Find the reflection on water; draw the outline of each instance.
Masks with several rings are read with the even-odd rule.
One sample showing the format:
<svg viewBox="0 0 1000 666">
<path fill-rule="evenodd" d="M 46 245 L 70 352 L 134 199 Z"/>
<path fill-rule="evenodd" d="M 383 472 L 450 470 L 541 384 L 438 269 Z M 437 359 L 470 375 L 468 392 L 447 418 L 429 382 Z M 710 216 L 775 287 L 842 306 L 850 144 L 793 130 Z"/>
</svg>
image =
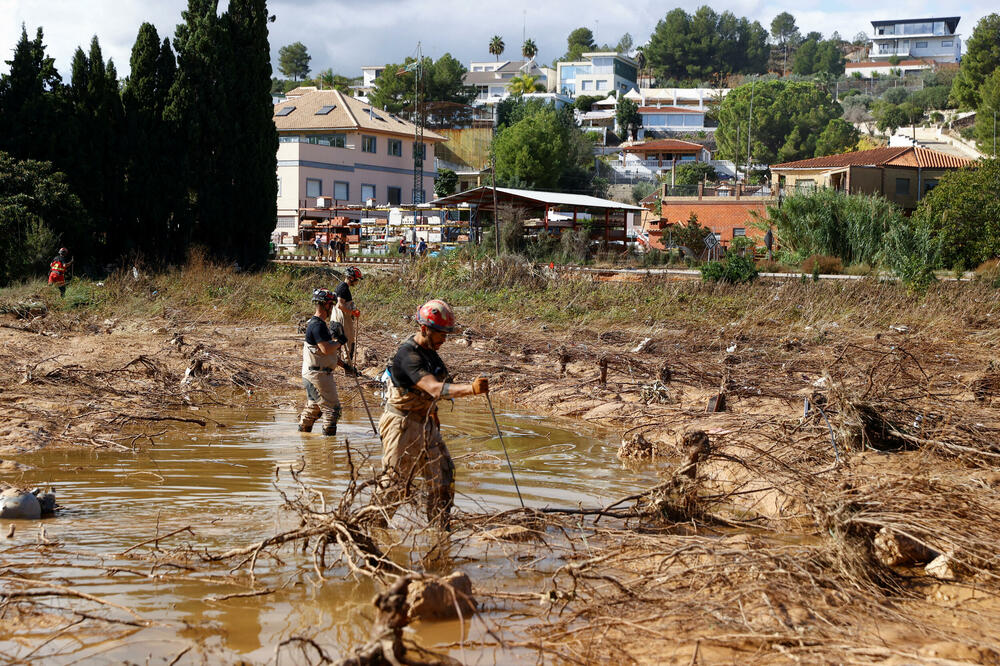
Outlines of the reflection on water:
<svg viewBox="0 0 1000 666">
<path fill-rule="evenodd" d="M 255 661 L 270 659 L 275 643 L 301 633 L 318 636 L 322 644 L 344 650 L 366 640 L 371 625 L 373 584 L 340 576 L 320 584 L 311 568 L 289 555 L 284 566 L 265 560 L 258 562 L 259 585 L 276 591 L 263 596 L 216 601 L 210 598 L 247 590 L 233 585 L 170 578 L 177 571 L 161 570 L 163 579 L 155 580 L 121 571 L 109 577 L 108 568 L 149 571 L 150 563 L 117 555 L 135 544 L 189 526 L 194 533 L 182 532 L 164 541 L 171 548 L 183 543 L 217 549 L 241 546 L 292 526 L 275 488 L 292 489 L 287 472 L 275 480 L 275 469 L 306 466 L 302 477 L 332 500 L 347 483 L 348 467 L 345 438 L 350 440 L 356 465 L 358 449 L 369 454 L 368 464 L 377 466 L 381 451 L 363 410 L 346 404 L 337 439 L 297 432 L 295 413 L 276 410 L 212 411 L 211 418 L 227 425 L 187 430 L 138 453 L 81 450 L 41 451 L 18 460 L 35 468 L 4 480 L 28 485 L 52 482 L 63 510 L 45 523 L 46 537 L 81 555 L 51 558 L 39 569 L 36 552 L 24 546 L 35 543 L 34 524 L 22 523 L 14 543 L 0 546 L 2 564 L 34 577 L 60 578 L 76 589 L 97 595 L 169 625 L 140 630 L 123 641 L 84 648 L 55 640 L 41 654 L 75 650 L 72 660 L 90 655 L 108 661 L 175 655 L 194 637 Z M 529 506 L 571 506 L 600 503 L 647 486 L 653 475 L 622 471 L 614 457 L 615 446 L 592 431 L 574 433 L 573 424 L 506 412 L 498 415 L 524 499 Z M 457 464 L 457 507 L 469 511 L 517 507 L 518 501 L 486 403 L 477 399 L 441 409 L 442 431 Z M 496 553 L 473 553 L 480 560 L 466 571 L 474 580 L 514 574 L 511 566 Z M 462 640 L 457 622 L 422 626 L 417 630 L 425 644 Z M 7 653 L 11 637 L 0 635 L 0 649 Z M 475 638 L 477 629 L 467 625 L 464 638 Z M 491 664 L 495 657 L 480 654 L 478 659 Z M 464 659 L 478 660 L 466 650 Z"/>
</svg>

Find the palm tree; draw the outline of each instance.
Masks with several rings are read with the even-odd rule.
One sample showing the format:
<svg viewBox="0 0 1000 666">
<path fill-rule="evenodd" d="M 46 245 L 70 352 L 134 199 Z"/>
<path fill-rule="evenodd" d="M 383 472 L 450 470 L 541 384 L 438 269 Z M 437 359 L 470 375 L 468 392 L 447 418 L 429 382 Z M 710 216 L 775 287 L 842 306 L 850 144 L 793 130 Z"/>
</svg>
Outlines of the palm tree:
<svg viewBox="0 0 1000 666">
<path fill-rule="evenodd" d="M 522 55 L 527 61 L 532 59 L 538 54 L 538 49 L 536 44 L 533 39 L 530 38 L 525 40 L 522 46 Z"/>
<path fill-rule="evenodd" d="M 525 73 L 511 78 L 508 89 L 511 95 L 516 96 L 520 96 L 527 93 L 538 92 L 545 92 L 545 86 L 537 81 L 538 77 L 530 75 Z"/>
<path fill-rule="evenodd" d="M 499 35 L 494 35 L 490 41 L 489 46 L 489 52 L 496 56 L 497 61 L 499 60 L 499 56 L 504 52 L 505 45 L 502 39 Z"/>
</svg>

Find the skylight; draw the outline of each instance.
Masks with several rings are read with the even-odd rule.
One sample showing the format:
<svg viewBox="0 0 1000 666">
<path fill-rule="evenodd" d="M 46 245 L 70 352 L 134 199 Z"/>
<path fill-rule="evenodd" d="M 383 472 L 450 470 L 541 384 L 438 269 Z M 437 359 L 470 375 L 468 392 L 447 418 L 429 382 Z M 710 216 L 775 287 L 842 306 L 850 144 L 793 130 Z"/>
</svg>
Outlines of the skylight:
<svg viewBox="0 0 1000 666">
<path fill-rule="evenodd" d="M 325 105 L 315 112 L 315 115 L 326 115 L 336 108 L 336 105 Z"/>
<path fill-rule="evenodd" d="M 296 106 L 287 106 L 289 107 L 284 107 L 278 110 L 275 114 L 277 116 L 286 116 L 290 114 L 295 110 Z"/>
</svg>

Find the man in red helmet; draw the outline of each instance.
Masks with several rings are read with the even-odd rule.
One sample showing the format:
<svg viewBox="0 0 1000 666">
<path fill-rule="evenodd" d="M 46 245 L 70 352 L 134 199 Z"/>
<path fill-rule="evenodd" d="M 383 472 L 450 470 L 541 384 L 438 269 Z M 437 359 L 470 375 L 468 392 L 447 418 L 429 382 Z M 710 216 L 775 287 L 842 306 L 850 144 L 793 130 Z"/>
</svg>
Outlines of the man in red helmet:
<svg viewBox="0 0 1000 666">
<path fill-rule="evenodd" d="M 299 418 L 299 432 L 310 432 L 316 421 L 323 416 L 323 435 L 334 436 L 341 413 L 341 406 L 332 372 L 339 364 L 349 374 L 357 371 L 339 358 L 341 345 L 347 342 L 342 327 L 334 321 L 329 328 L 327 324 L 337 299 L 336 295 L 328 289 L 315 289 L 311 301 L 316 305 L 314 315 L 307 324 L 303 350 L 302 377 L 308 400 Z"/>
<path fill-rule="evenodd" d="M 390 517 L 400 503 L 410 496 L 415 475 L 422 474 L 429 484 L 427 510 L 428 521 L 447 528 L 454 497 L 454 465 L 441 435 L 436 401 L 486 393 L 488 389 L 487 379 L 479 376 L 470 384 L 452 384 L 446 367 L 437 352 L 455 327 L 455 318 L 449 306 L 443 301 L 435 299 L 418 308 L 416 318 L 421 330 L 402 343 L 388 368 L 390 376 L 387 403 L 379 423 L 379 431 L 383 446 L 383 470 L 380 482 L 379 502 Z"/>
<path fill-rule="evenodd" d="M 356 331 L 355 322 L 360 316 L 360 311 L 356 308 L 350 287 L 356 286 L 363 277 L 361 272 L 357 267 L 351 266 L 345 270 L 345 279 L 334 290 L 337 300 L 331 319 L 342 326 L 347 339 L 344 349 L 346 358 L 350 363 L 354 362 L 356 343 Z"/>
</svg>

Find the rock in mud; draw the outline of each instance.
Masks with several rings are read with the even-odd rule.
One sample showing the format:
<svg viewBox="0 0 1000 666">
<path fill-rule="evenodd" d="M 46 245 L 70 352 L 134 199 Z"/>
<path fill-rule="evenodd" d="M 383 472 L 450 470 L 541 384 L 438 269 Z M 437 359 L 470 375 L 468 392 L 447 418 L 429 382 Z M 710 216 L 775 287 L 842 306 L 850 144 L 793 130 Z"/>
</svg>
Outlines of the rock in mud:
<svg viewBox="0 0 1000 666">
<path fill-rule="evenodd" d="M 925 570 L 926 573 L 940 580 L 956 580 L 960 571 L 960 567 L 956 561 L 953 552 L 947 552 L 939 555 L 926 565 Z"/>
<path fill-rule="evenodd" d="M 420 621 L 455 619 L 460 609 L 463 618 L 468 618 L 475 612 L 477 604 L 472 595 L 471 581 L 465 573 L 455 572 L 444 578 L 440 579 L 414 580 L 410 583 L 407 593 L 408 621 Z"/>
<path fill-rule="evenodd" d="M 51 492 L 43 492 L 38 488 L 28 491 L 12 487 L 7 487 L 0 494 L 0 518 L 34 520 L 54 513 L 56 506 L 55 495 Z"/>
<path fill-rule="evenodd" d="M 907 566 L 926 563 L 934 559 L 939 554 L 909 537 L 896 533 L 883 526 L 874 538 L 873 543 L 875 557 L 882 563 L 888 566 Z"/>
</svg>

